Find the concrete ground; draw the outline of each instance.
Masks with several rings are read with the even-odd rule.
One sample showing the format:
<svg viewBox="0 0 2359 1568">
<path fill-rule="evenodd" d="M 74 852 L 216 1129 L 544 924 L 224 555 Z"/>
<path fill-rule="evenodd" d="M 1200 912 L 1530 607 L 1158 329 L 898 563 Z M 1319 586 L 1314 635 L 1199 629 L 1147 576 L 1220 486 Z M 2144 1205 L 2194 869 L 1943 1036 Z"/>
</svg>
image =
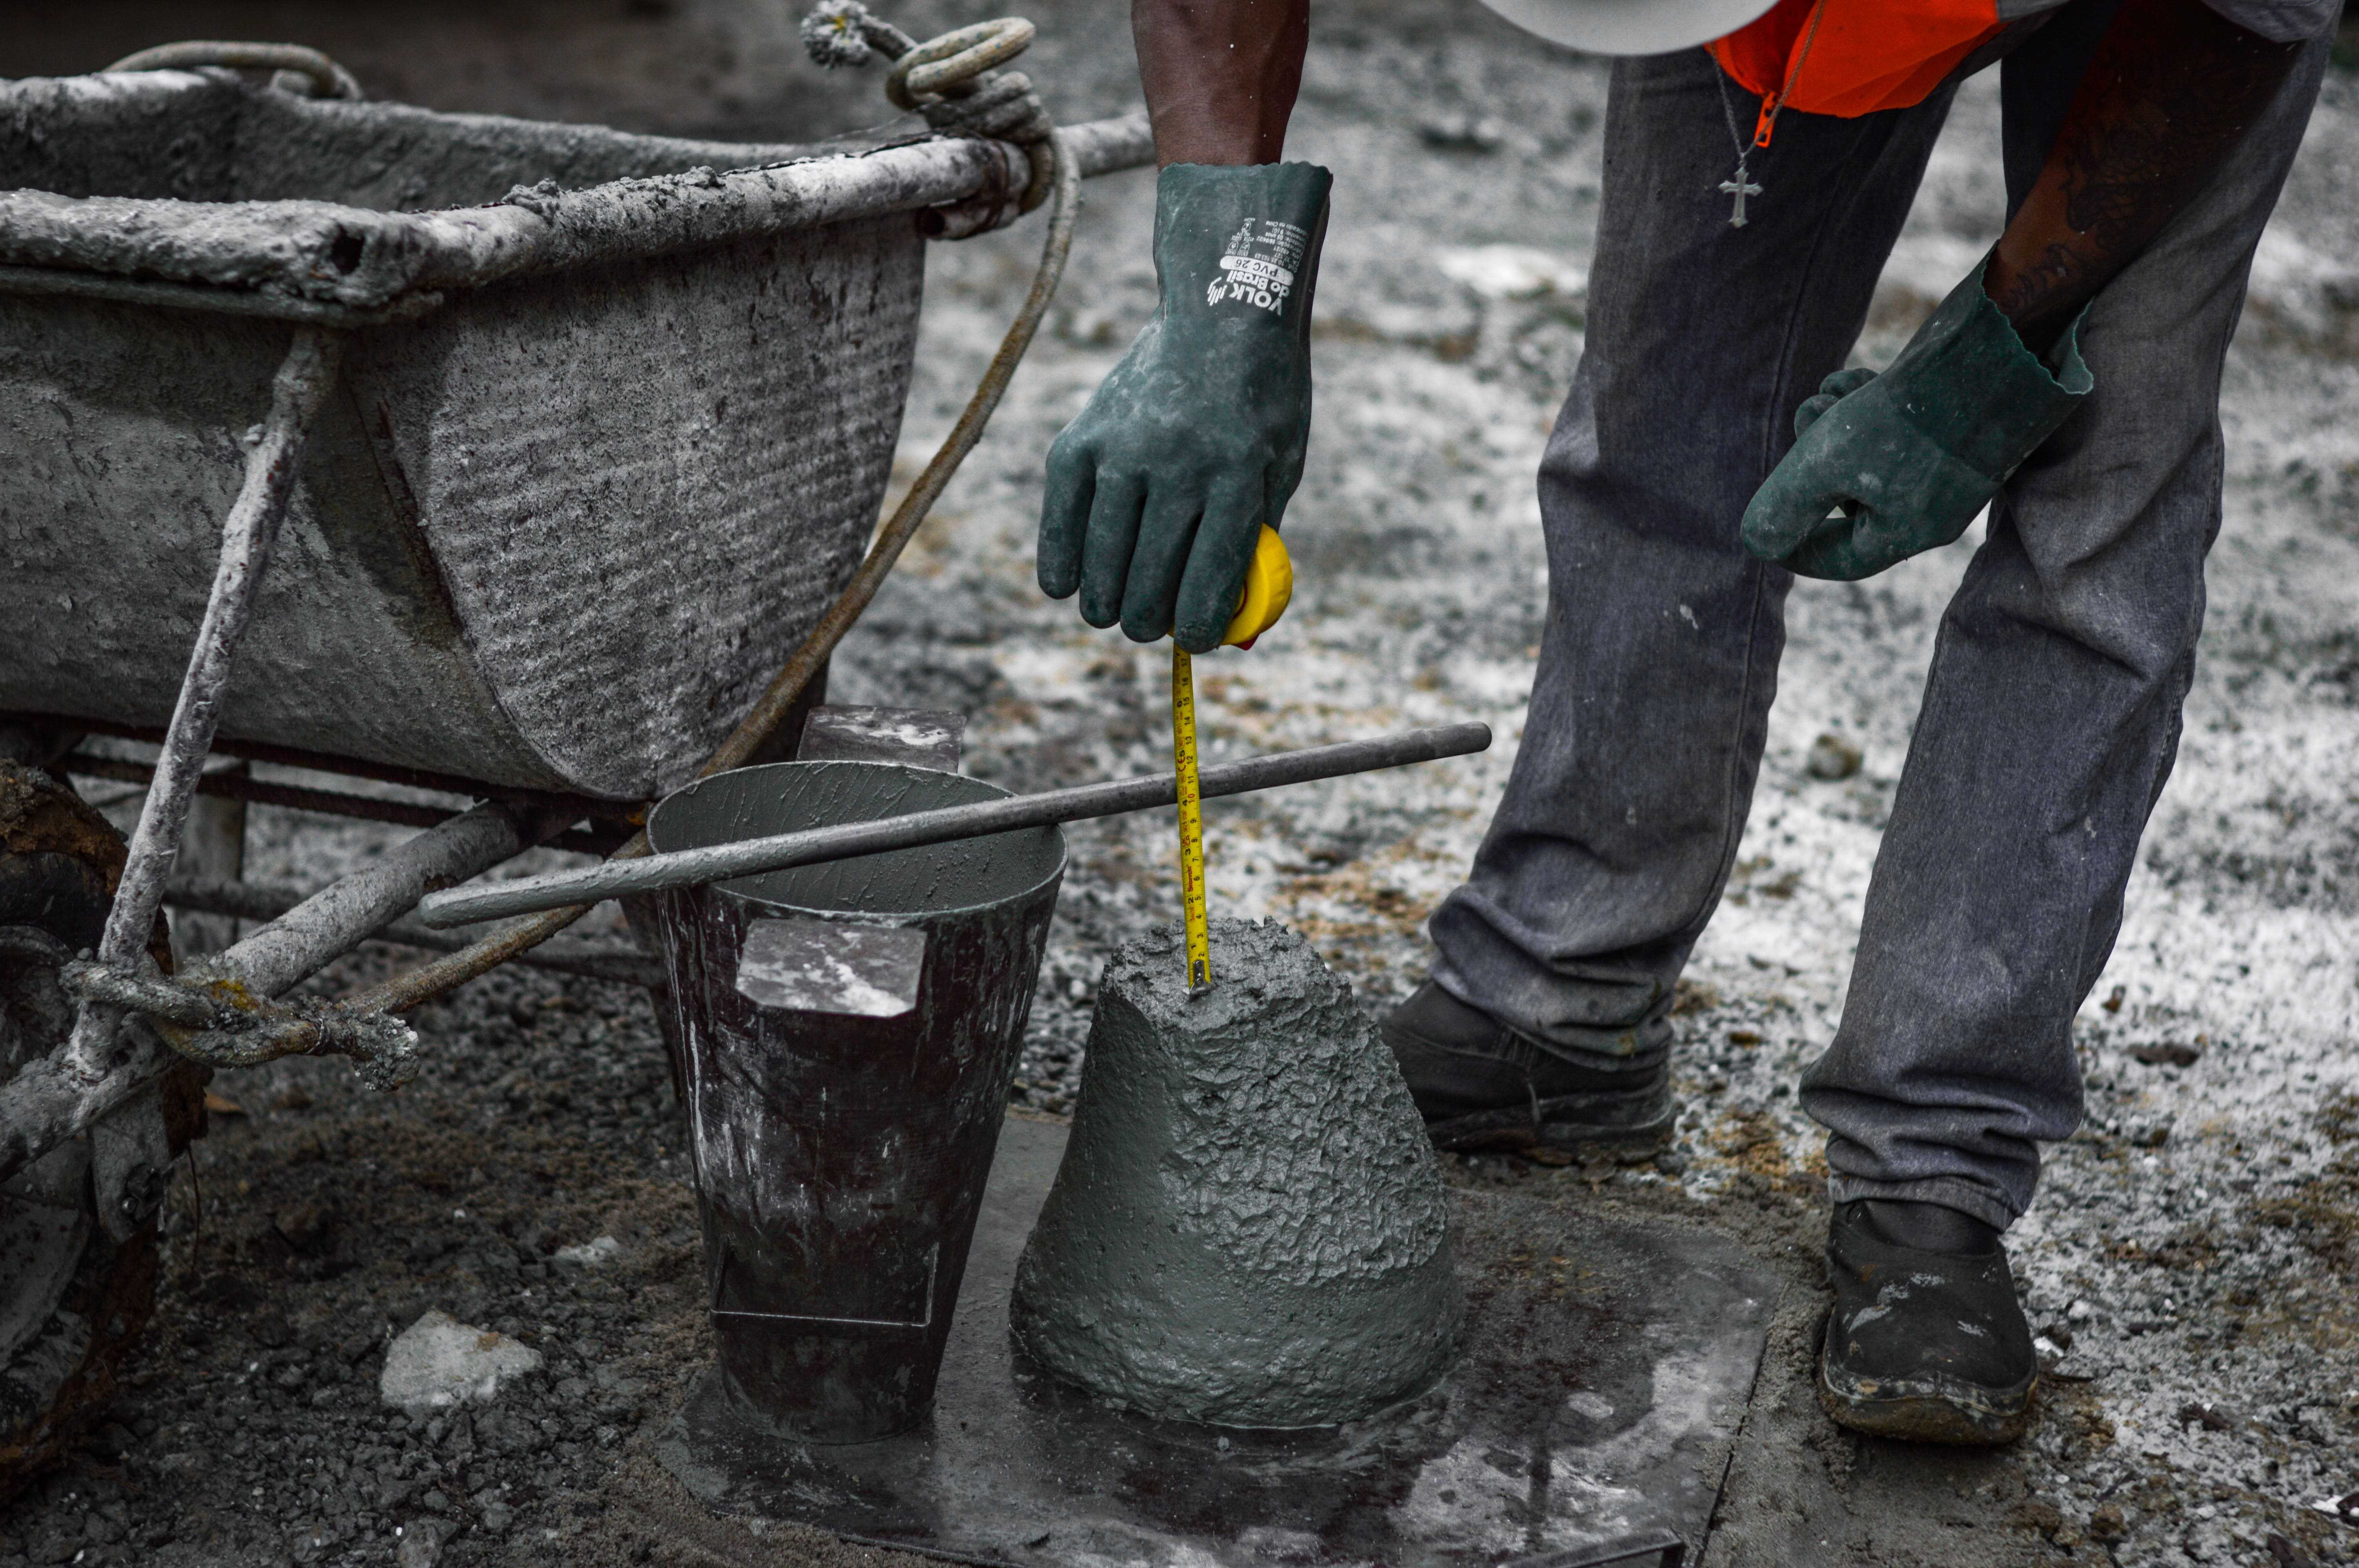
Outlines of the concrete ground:
<svg viewBox="0 0 2359 1568">
<path fill-rule="evenodd" d="M 1727 900 L 1690 970 L 1675 1061 L 1686 1108 L 1671 1158 L 1627 1170 L 1452 1162 L 1451 1177 L 1714 1226 L 1783 1269 L 1789 1286 L 1706 1561 L 1733 1564 L 2297 1563 L 2359 1561 L 2359 1530 L 2311 1506 L 2359 1489 L 2359 1076 L 2351 1053 L 2359 845 L 2359 81 L 2336 72 L 2260 261 L 2223 399 L 2230 482 L 2207 633 L 2177 773 L 2156 814 L 2114 957 L 2079 1022 L 2090 1111 L 2010 1245 L 2055 1373 L 2040 1424 L 2013 1450 L 1973 1455 L 1864 1441 L 1829 1427 L 1808 1392 L 1822 1166 L 1792 1086 L 1839 1016 L 1862 896 L 1906 747 L 1937 619 L 1974 538 L 1862 586 L 1801 584 L 1757 803 Z M 164 1313 L 135 1388 L 84 1455 L 0 1514 L 0 1561 L 106 1563 L 843 1563 L 878 1553 L 703 1518 L 648 1460 L 647 1442 L 708 1351 L 696 1293 L 694 1219 L 652 1017 L 637 994 L 505 974 L 428 1011 L 429 1075 L 401 1098 L 373 1098 L 332 1064 L 288 1064 L 219 1079 L 226 1111 L 176 1190 Z M 1501 736 L 1484 757 L 1212 806 L 1206 818 L 1214 907 L 1292 922 L 1379 1007 L 1423 974 L 1422 915 L 1460 874 L 1512 761 L 1545 594 L 1531 472 L 1581 341 L 1604 72 L 1442 0 L 1390 0 L 1321 16 L 1292 150 L 1339 177 L 1318 319 L 1319 425 L 1288 533 L 1301 586 L 1277 633 L 1199 668 L 1206 752 L 1212 758 L 1473 716 Z M 996 424 L 836 665 L 835 697 L 968 710 L 971 771 L 1024 789 L 1152 770 L 1165 754 L 1162 659 L 1038 599 L 1028 558 L 1041 453 L 1153 306 L 1147 179 L 1095 184 L 1064 295 Z M 716 0 L 576 5 L 451 5 L 32 4 L 0 48 L 0 71 L 86 69 L 168 35 L 278 36 L 322 43 L 386 96 L 751 136 L 821 134 L 873 118 L 852 85 L 791 63 L 784 11 Z M 1050 1113 L 1070 1109 L 1098 965 L 1112 944 L 1177 911 L 1169 825 L 1149 818 L 1079 827 L 1017 1097 Z M 1879 364 L 1997 230 L 1995 82 L 1965 92 L 1890 271 L 1861 358 Z M 1027 280 L 1038 233 L 1034 226 L 937 251 L 904 452 L 912 474 L 952 417 Z M 549 1367 L 485 1414 L 437 1425 L 381 1411 L 372 1391 L 385 1335 L 432 1306 L 538 1344 Z M 1120 111 L 1136 98 L 1118 5 L 1042 5 L 1036 72 L 1064 119 Z M 321 879 L 385 843 L 377 829 L 258 810 L 249 875 Z M 986 13 L 930 3 L 898 13 L 919 33 Z M 620 1250 L 600 1265 L 553 1255 L 604 1234 Z M 389 961 L 375 951 L 330 977 L 345 984 Z"/>
</svg>

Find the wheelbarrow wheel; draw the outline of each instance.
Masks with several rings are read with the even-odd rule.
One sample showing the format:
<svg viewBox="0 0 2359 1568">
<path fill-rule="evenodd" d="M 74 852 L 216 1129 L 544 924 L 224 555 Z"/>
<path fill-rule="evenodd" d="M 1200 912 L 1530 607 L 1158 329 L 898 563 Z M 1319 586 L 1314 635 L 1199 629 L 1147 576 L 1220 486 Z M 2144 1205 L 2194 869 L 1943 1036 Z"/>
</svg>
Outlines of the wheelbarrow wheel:
<svg viewBox="0 0 2359 1568">
<path fill-rule="evenodd" d="M 52 1150 L 0 1188 L 0 1499 L 63 1452 L 105 1409 L 152 1314 L 160 1266 L 156 1222 L 118 1243 L 98 1223 L 87 1135 Z M 77 951 L 96 946 L 126 853 L 122 835 L 61 781 L 35 769 L 0 761 L 0 929 L 30 927 Z M 52 1052 L 70 1033 L 74 1011 L 51 958 L 32 956 L 39 943 L 0 948 L 0 1074 L 10 1077 Z M 168 1074 L 163 1098 L 169 1144 L 177 1153 L 202 1131 L 204 1070 L 190 1062 Z M 150 946 L 161 966 L 170 968 L 169 941 L 160 916 Z"/>
</svg>

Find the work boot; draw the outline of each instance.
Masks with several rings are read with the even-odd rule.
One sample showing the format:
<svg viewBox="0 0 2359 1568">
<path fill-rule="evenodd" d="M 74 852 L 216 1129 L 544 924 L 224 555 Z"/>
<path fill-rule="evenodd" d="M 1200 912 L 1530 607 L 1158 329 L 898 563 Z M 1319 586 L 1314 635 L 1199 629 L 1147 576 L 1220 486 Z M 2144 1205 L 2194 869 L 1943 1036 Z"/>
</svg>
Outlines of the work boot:
<svg viewBox="0 0 2359 1568">
<path fill-rule="evenodd" d="M 1521 1034 L 1429 981 L 1388 1015 L 1381 1026 L 1438 1150 L 1465 1152 L 1648 1148 L 1665 1142 L 1673 1121 L 1667 1053 L 1630 1065 L 1604 1055 L 1553 1048 Z"/>
<path fill-rule="evenodd" d="M 1951 1444 L 1999 1445 L 2020 1437 L 2029 1422 L 2039 1370 L 1997 1228 L 1959 1211 L 1930 1204 L 1864 1199 L 1838 1205 L 1831 1219 L 1827 1255 L 1831 1284 L 1835 1293 L 1820 1355 L 1818 1383 L 1821 1406 L 1837 1424 L 1875 1435 Z"/>
</svg>

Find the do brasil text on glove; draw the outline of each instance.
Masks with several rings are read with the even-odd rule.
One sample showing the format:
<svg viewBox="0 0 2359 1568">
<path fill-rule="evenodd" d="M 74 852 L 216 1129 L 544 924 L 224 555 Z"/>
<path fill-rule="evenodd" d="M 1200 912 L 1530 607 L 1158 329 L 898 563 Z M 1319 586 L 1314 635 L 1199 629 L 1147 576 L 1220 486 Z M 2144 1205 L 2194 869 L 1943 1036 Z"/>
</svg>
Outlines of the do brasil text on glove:
<svg viewBox="0 0 2359 1568">
<path fill-rule="evenodd" d="M 1796 414 L 1797 442 L 1754 496 L 1743 518 L 1742 537 L 1749 552 L 1810 578 L 1859 579 L 1957 539 L 2017 467 L 2041 446 L 2088 394 L 2094 382 L 2078 350 L 2078 318 L 2044 361 L 2025 348 L 2012 325 L 1985 292 L 1979 266 L 1940 305 L 1883 373 L 1854 369 L 1831 375 Z"/>
<path fill-rule="evenodd" d="M 1276 528 L 1302 473 L 1311 406 L 1308 324 L 1332 177 L 1321 167 L 1290 163 L 1244 167 L 1171 165 L 1159 174 L 1155 245 L 1161 303 L 1131 348 L 1050 449 L 1037 557 L 1038 581 L 1051 599 L 1079 594 L 1082 616 L 1094 627 L 1120 623 L 1128 637 L 1145 643 L 1169 634 L 1193 654 L 1216 647 L 1235 614 L 1263 526 Z"/>
</svg>

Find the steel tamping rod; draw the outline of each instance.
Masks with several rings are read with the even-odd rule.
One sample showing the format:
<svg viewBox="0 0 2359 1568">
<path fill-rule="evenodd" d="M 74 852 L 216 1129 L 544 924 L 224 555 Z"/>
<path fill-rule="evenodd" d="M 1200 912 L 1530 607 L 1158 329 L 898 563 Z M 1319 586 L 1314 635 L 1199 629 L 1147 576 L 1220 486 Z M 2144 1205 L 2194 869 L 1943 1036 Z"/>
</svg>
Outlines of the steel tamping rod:
<svg viewBox="0 0 2359 1568">
<path fill-rule="evenodd" d="M 429 894 L 418 907 L 420 921 L 437 928 L 722 881 L 880 852 L 1172 806 L 1177 802 L 1176 778 L 1170 773 L 1088 785 L 614 861 L 590 868 Z M 1246 759 L 1202 768 L 1199 790 L 1204 798 L 1223 796 L 1478 752 L 1489 748 L 1492 732 L 1482 723 L 1463 723 Z"/>
</svg>

